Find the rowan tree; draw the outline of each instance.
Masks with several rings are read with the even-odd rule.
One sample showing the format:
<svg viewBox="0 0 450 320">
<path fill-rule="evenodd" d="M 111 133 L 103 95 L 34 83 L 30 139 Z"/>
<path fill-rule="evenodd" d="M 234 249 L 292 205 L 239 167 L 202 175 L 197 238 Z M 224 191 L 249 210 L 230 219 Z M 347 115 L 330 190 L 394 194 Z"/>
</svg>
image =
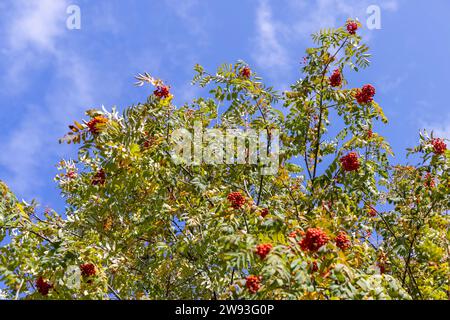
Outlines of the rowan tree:
<svg viewBox="0 0 450 320">
<path fill-rule="evenodd" d="M 61 161 L 56 179 L 67 205 L 65 213 L 47 210 L 41 215 L 35 203 L 19 202 L 5 185 L 1 183 L 0 218 L 0 278 L 6 287 L 6 296 L 30 299 L 426 299 L 447 299 L 449 295 L 449 259 L 450 154 L 444 140 L 424 132 L 420 135 L 420 145 L 407 151 L 415 165 L 395 165 L 390 162 L 391 148 L 383 136 L 375 132 L 376 125 L 388 122 L 376 100 L 376 88 L 370 84 L 352 89 L 345 75 L 368 67 L 370 55 L 358 32 L 360 23 L 349 20 L 343 28 L 323 30 L 313 36 L 315 47 L 307 49 L 300 79 L 286 92 L 280 93 L 265 85 L 255 71 L 242 61 L 223 65 L 210 74 L 197 64 L 193 83 L 210 89 L 209 94 L 180 107 L 174 105 L 171 87 L 146 73 L 138 76 L 138 84 L 155 86 L 147 101 L 127 108 L 123 111 L 89 110 L 87 120 L 74 123 L 62 141 L 78 146 L 78 159 Z M 199 121 L 206 128 L 225 129 L 249 128 L 267 133 L 269 149 L 274 131 L 279 130 L 281 148 L 278 172 L 273 175 L 262 175 L 263 164 L 189 165 L 173 161 L 171 133 L 180 128 L 191 128 Z M 79 268 L 79 282 L 74 285 L 68 269 Z"/>
</svg>

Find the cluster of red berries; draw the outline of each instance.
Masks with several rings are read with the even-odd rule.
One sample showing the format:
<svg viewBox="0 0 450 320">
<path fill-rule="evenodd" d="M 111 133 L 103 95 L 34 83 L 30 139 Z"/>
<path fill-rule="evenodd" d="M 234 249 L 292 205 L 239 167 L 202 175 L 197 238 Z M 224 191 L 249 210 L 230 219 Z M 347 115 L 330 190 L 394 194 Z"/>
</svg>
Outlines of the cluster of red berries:
<svg viewBox="0 0 450 320">
<path fill-rule="evenodd" d="M 367 132 L 367 139 L 372 139 L 373 135 L 373 132 L 370 128 Z"/>
<path fill-rule="evenodd" d="M 364 85 L 361 89 L 357 89 L 355 96 L 355 97 L 357 101 L 360 105 L 365 105 L 371 103 L 373 100 L 374 95 L 375 97 L 376 92 L 375 88 L 372 85 L 368 84 L 369 85 Z"/>
<path fill-rule="evenodd" d="M 377 265 L 379 269 L 380 273 L 380 274 L 384 274 L 386 271 L 386 267 L 385 263 L 381 262 L 378 262 Z"/>
<path fill-rule="evenodd" d="M 251 275 L 246 278 L 246 286 L 249 291 L 253 294 L 255 294 L 260 288 L 261 280 L 262 280 L 261 276 L 257 276 Z"/>
<path fill-rule="evenodd" d="M 109 216 L 102 221 L 102 226 L 104 231 L 108 231 L 111 230 L 111 229 L 113 225 L 113 219 Z"/>
<path fill-rule="evenodd" d="M 425 175 L 424 180 L 424 186 L 428 188 L 435 188 L 436 184 L 435 185 L 435 181 L 432 175 L 429 172 Z"/>
<path fill-rule="evenodd" d="M 51 284 L 42 277 L 39 277 L 36 281 L 36 286 L 37 290 L 40 294 L 44 296 L 48 295 L 49 291 L 53 288 L 53 285 Z"/>
<path fill-rule="evenodd" d="M 88 129 L 92 134 L 96 135 L 100 133 L 102 129 L 102 128 L 108 121 L 108 119 L 106 117 L 102 116 L 95 116 L 94 118 L 90 120 L 87 124 Z"/>
<path fill-rule="evenodd" d="M 371 217 L 376 217 L 377 215 L 377 211 L 371 206 L 370 206 L 368 211 L 368 215 Z"/>
<path fill-rule="evenodd" d="M 156 144 L 157 142 L 157 138 L 153 136 L 151 136 L 149 135 L 145 140 L 143 144 L 143 148 L 146 150 L 150 148 Z"/>
<path fill-rule="evenodd" d="M 100 185 L 104 185 L 106 181 L 106 174 L 104 170 L 102 169 L 100 169 L 94 176 L 92 180 L 91 184 L 95 186 Z"/>
<path fill-rule="evenodd" d="M 96 274 L 96 269 L 94 264 L 90 263 L 85 263 L 87 264 L 81 264 L 80 266 L 80 270 L 83 277 L 88 277 L 95 276 Z"/>
<path fill-rule="evenodd" d="M 75 171 L 71 170 L 69 170 L 66 174 L 66 176 L 68 179 L 72 179 L 76 178 L 77 175 Z"/>
<path fill-rule="evenodd" d="M 265 259 L 268 254 L 269 254 L 273 247 L 272 244 L 268 243 L 270 244 L 261 244 L 256 247 L 256 251 L 255 253 L 263 260 Z"/>
<path fill-rule="evenodd" d="M 335 243 L 337 247 L 344 251 L 350 248 L 351 244 L 350 240 L 348 238 L 347 234 L 344 232 L 340 232 L 336 238 L 335 239 Z"/>
<path fill-rule="evenodd" d="M 358 31 L 358 26 L 357 22 L 353 21 L 348 21 L 346 25 L 347 31 L 352 35 L 356 34 L 357 29 Z"/>
<path fill-rule="evenodd" d="M 341 86 L 342 82 L 342 78 L 341 73 L 339 69 L 336 69 L 330 77 L 329 79 L 331 87 L 337 87 Z"/>
<path fill-rule="evenodd" d="M 316 261 L 313 261 L 310 265 L 311 272 L 313 273 L 318 271 L 319 270 L 318 265 Z"/>
<path fill-rule="evenodd" d="M 329 241 L 329 238 L 323 230 L 319 228 L 311 228 L 307 230 L 306 234 L 302 240 L 298 243 L 303 251 L 308 251 L 315 252 L 317 251 L 324 245 Z"/>
<path fill-rule="evenodd" d="M 246 201 L 244 196 L 239 192 L 231 192 L 227 197 L 228 201 L 230 202 L 232 207 L 235 209 L 240 209 L 244 205 Z"/>
<path fill-rule="evenodd" d="M 243 67 L 240 71 L 240 76 L 244 78 L 249 79 L 251 75 L 251 69 L 247 66 Z"/>
<path fill-rule="evenodd" d="M 380 252 L 382 253 L 378 256 L 376 265 L 378 266 L 380 273 L 380 274 L 384 274 L 386 272 L 387 264 L 387 257 L 385 253 L 384 252 Z"/>
<path fill-rule="evenodd" d="M 297 231 L 293 231 L 287 236 L 290 238 L 296 238 L 298 234 L 298 232 Z"/>
<path fill-rule="evenodd" d="M 154 95 L 159 98 L 162 99 L 169 97 L 170 93 L 169 88 L 168 86 L 160 85 L 162 86 L 157 86 L 155 92 L 154 90 Z"/>
<path fill-rule="evenodd" d="M 431 143 L 433 147 L 434 151 L 434 153 L 440 155 L 444 154 L 447 149 L 447 145 L 445 144 L 444 140 L 439 138 L 436 138 L 431 140 Z"/>
<path fill-rule="evenodd" d="M 360 166 L 359 158 L 357 154 L 354 152 L 352 152 L 340 158 L 340 161 L 341 165 L 344 170 L 344 171 L 349 172 L 358 170 Z"/>
<path fill-rule="evenodd" d="M 261 211 L 261 217 L 264 218 L 269 214 L 269 209 L 267 208 L 263 208 Z"/>
</svg>

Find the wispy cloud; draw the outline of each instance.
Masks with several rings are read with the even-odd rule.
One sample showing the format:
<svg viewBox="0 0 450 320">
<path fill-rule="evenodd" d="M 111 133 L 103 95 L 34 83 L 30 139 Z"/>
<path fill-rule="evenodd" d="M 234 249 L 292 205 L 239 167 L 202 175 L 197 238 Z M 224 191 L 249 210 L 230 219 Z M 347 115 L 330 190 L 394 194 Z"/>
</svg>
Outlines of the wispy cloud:
<svg viewBox="0 0 450 320">
<path fill-rule="evenodd" d="M 287 51 L 280 41 L 281 32 L 273 18 L 273 14 L 268 2 L 269 1 L 264 0 L 259 3 L 256 14 L 256 24 L 257 32 L 255 42 L 256 40 L 256 50 L 252 53 L 255 60 L 260 66 L 264 66 L 268 68 L 279 67 L 285 67 L 287 63 L 288 57 Z"/>
<path fill-rule="evenodd" d="M 75 117 L 80 108 L 92 104 L 91 77 L 89 72 L 81 60 L 72 55 L 63 56 L 57 53 L 56 57 L 54 79 L 49 85 L 40 104 L 31 104 L 24 106 L 20 120 L 11 132 L 0 139 L 2 150 L 0 157 L 0 165 L 6 168 L 8 173 L 8 181 L 21 196 L 28 197 L 33 197 L 39 194 L 39 188 L 51 181 L 51 175 L 46 176 L 42 174 L 52 168 L 51 159 L 65 149 L 58 145 L 57 140 L 66 129 L 68 119 Z M 42 167 L 44 162 L 48 166 Z M 69 64 L 71 69 L 66 69 Z"/>
<path fill-rule="evenodd" d="M 421 125 L 422 128 L 427 130 L 429 132 L 433 131 L 435 136 L 441 138 L 450 139 L 450 113 L 443 115 L 440 117 L 441 121 L 437 121 L 423 122 Z"/>
<path fill-rule="evenodd" d="M 380 87 L 382 93 L 387 93 L 391 92 L 396 89 L 397 89 L 408 79 L 409 75 L 408 74 L 405 74 L 397 76 L 385 75 L 384 75 L 377 81 L 379 84 L 379 89 Z"/>
<path fill-rule="evenodd" d="M 58 153 L 56 138 L 63 132 L 68 116 L 73 115 L 77 112 L 78 107 L 92 102 L 91 79 L 90 70 L 84 65 L 84 61 L 64 45 L 66 29 L 65 25 L 67 0 L 47 0 L 33 1 L 21 0 L 14 3 L 9 15 L 3 15 L 5 29 L 3 31 L 7 40 L 2 53 L 6 60 L 4 66 L 6 75 L 1 82 L 3 88 L 8 88 L 4 94 L 15 96 L 25 89 L 28 83 L 29 75 L 35 70 L 37 75 L 41 74 L 40 63 L 52 68 L 52 75 L 46 79 L 45 89 L 41 94 L 39 101 L 23 105 L 19 111 L 22 115 L 12 131 L 3 134 L 0 140 L 2 151 L 0 155 L 0 165 L 6 169 L 8 181 L 19 195 L 26 197 L 32 197 L 39 193 L 38 188 L 51 180 L 51 176 L 46 177 L 42 175 L 42 162 L 48 162 L 51 156 Z"/>
<path fill-rule="evenodd" d="M 63 33 L 64 29 L 65 10 L 68 3 L 64 0 L 57 1 L 51 0 L 32 1 L 26 0 L 16 0 L 14 9 L 16 16 L 10 22 L 8 42 L 10 46 L 13 50 L 23 50 L 31 48 L 51 51 L 54 50 L 55 40 Z"/>
<path fill-rule="evenodd" d="M 393 12 L 397 11 L 399 8 L 400 4 L 400 0 L 386 0 L 381 2 L 381 7 L 386 10 Z"/>
<path fill-rule="evenodd" d="M 49 60 L 49 56 L 56 54 L 56 41 L 63 36 L 65 29 L 65 24 L 67 1 L 65 0 L 58 1 L 50 0 L 32 1 L 22 0 L 18 0 L 8 7 L 8 14 L 3 13 L 1 16 L 3 24 L 3 35 L 6 41 L 3 43 L 2 56 L 4 62 L 7 67 L 2 76 L 4 81 L 7 85 L 2 87 L 2 91 L 19 92 L 28 84 L 27 77 L 27 73 L 37 68 Z"/>
<path fill-rule="evenodd" d="M 199 10 L 199 5 L 201 4 L 199 0 L 185 0 L 181 1 L 173 0 L 165 0 L 165 2 L 170 10 L 171 10 L 180 18 L 182 23 L 184 23 L 187 31 L 197 37 L 197 41 L 201 42 L 202 44 L 206 44 L 208 40 L 207 39 L 208 34 L 205 27 L 205 16 L 206 12 L 203 10 L 201 15 L 197 14 Z"/>
<path fill-rule="evenodd" d="M 302 34 L 307 36 L 311 33 L 323 28 L 325 28 L 341 26 L 346 18 L 354 18 L 359 19 L 364 24 L 367 18 L 367 8 L 371 5 L 379 5 L 382 11 L 396 11 L 399 6 L 399 0 L 316 0 L 287 0 L 288 5 L 296 16 L 293 28 L 298 34 Z"/>
<path fill-rule="evenodd" d="M 309 40 L 311 34 L 323 28 L 336 27 L 343 25 L 346 19 L 350 17 L 358 19 L 364 23 L 367 15 L 367 9 L 371 4 L 379 5 L 382 10 L 391 11 L 397 10 L 399 5 L 399 0 L 348 0 L 344 1 L 340 0 L 283 0 L 277 1 L 275 7 L 274 2 L 270 2 L 266 0 L 260 0 L 256 9 L 256 15 L 255 22 L 256 26 L 255 47 L 253 51 L 253 57 L 260 67 L 271 69 L 273 73 L 283 74 L 287 65 L 293 61 L 289 54 L 293 45 L 302 41 Z M 285 8 L 274 12 L 274 8 Z M 295 58 L 300 60 L 300 56 Z"/>
</svg>

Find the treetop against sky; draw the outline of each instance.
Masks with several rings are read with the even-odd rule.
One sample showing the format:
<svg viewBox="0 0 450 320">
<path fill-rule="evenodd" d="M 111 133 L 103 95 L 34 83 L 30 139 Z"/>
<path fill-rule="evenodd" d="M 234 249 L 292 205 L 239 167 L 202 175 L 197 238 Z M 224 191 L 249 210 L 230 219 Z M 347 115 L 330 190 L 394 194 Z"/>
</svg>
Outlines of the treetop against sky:
<svg viewBox="0 0 450 320">
<path fill-rule="evenodd" d="M 21 201 L 1 182 L 0 215 L 0 279 L 3 284 L 2 296 L 7 298 L 56 299 L 449 299 L 450 154 L 445 137 L 437 132 L 420 131 L 416 145 L 405 150 L 413 165 L 392 163 L 393 150 L 381 128 L 389 122 L 378 99 L 380 90 L 372 81 L 359 82 L 368 67 L 372 56 L 362 31 L 363 22 L 347 18 L 339 27 L 322 29 L 312 35 L 312 44 L 304 53 L 298 79 L 281 92 L 265 83 L 252 66 L 244 61 L 222 64 L 213 69 L 196 64 L 192 83 L 200 88 L 197 96 L 188 103 L 176 106 L 176 89 L 146 72 L 136 75 L 138 88 L 148 93 L 146 98 L 126 108 L 90 108 L 77 120 L 70 120 L 69 131 L 60 141 L 77 153 L 72 159 L 59 161 L 55 178 L 66 208 L 60 211 L 48 208 L 42 213 L 35 202 Z M 261 2 L 267 19 L 268 2 Z"/>
<path fill-rule="evenodd" d="M 132 102 L 146 100 L 146 91 L 129 89 L 134 75 L 145 69 L 170 84 L 176 104 L 180 105 L 202 94 L 202 89 L 190 85 L 193 65 L 200 63 L 209 69 L 228 61 L 244 60 L 271 85 L 282 92 L 299 77 L 299 67 L 307 47 L 311 46 L 310 34 L 322 28 L 337 27 L 349 17 L 357 17 L 365 25 L 361 32 L 371 46 L 376 58 L 371 68 L 354 80 L 361 85 L 370 82 L 377 88 L 377 98 L 383 105 L 392 125 L 379 127 L 396 151 L 396 158 L 400 164 L 405 156 L 403 150 L 416 144 L 418 129 L 435 130 L 438 136 L 449 138 L 448 123 L 449 118 L 445 93 L 450 45 L 447 40 L 449 31 L 445 14 L 449 8 L 449 1 L 437 0 L 432 3 L 391 0 L 363 1 L 303 1 L 293 0 L 271 1 L 225 1 L 210 3 L 195 0 L 183 1 L 114 1 L 51 1 L 6 0 L 0 4 L 2 44 L 0 64 L 3 71 L 0 99 L 2 107 L 0 139 L 0 177 L 10 185 L 20 198 L 38 198 L 44 211 L 47 206 L 62 211 L 64 204 L 51 177 L 56 173 L 55 165 L 62 158 L 75 157 L 74 150 L 59 146 L 57 142 L 72 120 L 81 118 L 85 109 L 117 106 L 121 111 Z M 417 21 L 433 21 L 432 25 Z"/>
</svg>

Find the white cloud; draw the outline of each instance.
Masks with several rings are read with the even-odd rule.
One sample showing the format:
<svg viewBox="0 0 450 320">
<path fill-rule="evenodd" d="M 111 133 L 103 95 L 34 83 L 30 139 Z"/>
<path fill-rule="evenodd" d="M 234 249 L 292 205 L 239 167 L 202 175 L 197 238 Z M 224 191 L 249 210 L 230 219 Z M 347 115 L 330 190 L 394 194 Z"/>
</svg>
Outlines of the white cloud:
<svg viewBox="0 0 450 320">
<path fill-rule="evenodd" d="M 67 17 L 66 10 L 68 4 L 67 0 L 42 0 L 36 1 L 20 0 L 15 2 L 8 15 L 4 15 L 3 20 L 4 27 L 2 32 L 7 40 L 2 54 L 6 60 L 2 88 L 6 95 L 16 95 L 27 88 L 29 76 L 34 74 L 38 75 L 44 65 L 52 68 L 52 74 L 50 78 L 40 78 L 39 81 L 45 81 L 45 89 L 42 93 L 42 103 L 38 105 L 34 102 L 24 106 L 18 111 L 21 115 L 20 120 L 12 130 L 0 137 L 2 149 L 0 156 L 0 165 L 6 168 L 7 175 L 6 179 L 19 195 L 26 198 L 33 197 L 40 193 L 38 188 L 51 180 L 51 176 L 43 176 L 42 171 L 52 169 L 50 160 L 58 151 L 57 138 L 64 133 L 68 120 L 74 116 L 80 108 L 93 102 L 91 86 L 93 76 L 83 60 L 76 55 L 64 42 L 66 29 L 65 21 Z M 48 167 L 42 168 L 43 163 L 50 164 Z"/>
<path fill-rule="evenodd" d="M 446 139 L 450 139 L 450 114 L 449 114 L 439 117 L 443 120 L 439 121 L 435 121 L 426 123 L 424 123 L 420 126 L 425 129 L 429 132 L 433 131 L 435 137 L 445 138 Z"/>
<path fill-rule="evenodd" d="M 170 9 L 178 16 L 185 25 L 187 31 L 192 34 L 196 36 L 198 41 L 202 44 L 206 44 L 207 38 L 207 34 L 205 26 L 205 15 L 208 13 L 203 10 L 201 15 L 197 14 L 199 10 L 200 0 L 185 0 L 181 1 L 175 0 L 164 0 L 168 7 Z"/>
<path fill-rule="evenodd" d="M 273 2 L 265 0 L 260 0 L 256 9 L 256 27 L 255 48 L 253 52 L 253 57 L 259 66 L 272 74 L 276 78 L 280 78 L 285 75 L 286 69 L 295 61 L 300 61 L 301 56 L 293 57 L 289 54 L 292 47 L 300 42 L 309 41 L 310 35 L 323 28 L 342 26 L 349 17 L 359 19 L 364 25 L 368 17 L 366 11 L 370 5 L 379 5 L 382 10 L 382 18 L 384 11 L 394 11 L 398 9 L 400 0 L 284 0 Z M 372 33 L 366 33 L 366 39 L 370 39 Z"/>
<path fill-rule="evenodd" d="M 272 11 L 267 1 L 265 0 L 259 2 L 256 14 L 256 25 L 257 29 L 256 44 L 257 47 L 253 54 L 255 61 L 260 65 L 268 68 L 277 67 L 285 67 L 287 63 L 288 57 L 287 52 L 283 45 L 280 42 L 281 31 L 278 28 L 272 16 Z"/>
<path fill-rule="evenodd" d="M 300 37 L 309 37 L 310 34 L 324 28 L 337 27 L 343 25 L 347 18 L 355 18 L 365 24 L 368 17 L 367 12 L 367 8 L 371 5 L 378 5 L 381 9 L 381 16 L 386 11 L 396 11 L 399 6 L 399 0 L 321 0 L 286 0 L 291 12 L 295 15 L 292 25 L 292 35 L 297 35 Z"/>
<path fill-rule="evenodd" d="M 381 7 L 383 9 L 394 12 L 398 10 L 399 8 L 399 1 L 397 0 L 387 0 L 382 2 Z"/>
<path fill-rule="evenodd" d="M 33 104 L 26 106 L 21 111 L 22 117 L 16 127 L 7 135 L 2 137 L 0 144 L 2 148 L 0 155 L 0 164 L 6 168 L 8 173 L 7 178 L 8 182 L 18 194 L 25 198 L 31 198 L 40 193 L 39 188 L 51 181 L 52 177 L 41 174 L 51 170 L 52 166 L 51 159 L 65 149 L 58 145 L 57 139 L 67 130 L 68 122 L 75 118 L 82 108 L 93 105 L 91 81 L 92 76 L 82 61 L 72 54 L 64 55 L 55 51 L 55 71 L 54 76 L 56 81 L 50 81 L 44 96 L 43 103 L 39 105 Z"/>
<path fill-rule="evenodd" d="M 23 50 L 32 48 L 51 51 L 54 50 L 55 40 L 64 32 L 66 13 L 67 4 L 66 0 L 41 0 L 37 1 L 21 0 L 15 1 L 15 11 L 17 15 L 10 23 L 8 40 L 10 47 L 14 50 Z"/>
<path fill-rule="evenodd" d="M 68 4 L 67 0 L 42 0 L 38 1 L 18 0 L 13 2 L 7 9 L 8 14 L 2 14 L 2 33 L 5 40 L 2 51 L 2 60 L 7 67 L 1 76 L 6 85 L 2 86 L 1 90 L 8 93 L 20 93 L 28 84 L 28 74 L 50 61 L 52 55 L 56 54 L 56 44 L 59 39 L 63 37 L 65 30 L 66 9 Z"/>
<path fill-rule="evenodd" d="M 33 188 L 41 186 L 42 184 L 37 177 L 36 174 L 39 169 L 38 164 L 40 159 L 46 158 L 49 151 L 43 143 L 42 130 L 50 127 L 49 119 L 45 117 L 38 107 L 34 106 L 29 106 L 26 111 L 26 115 L 17 126 L 12 134 L 3 141 L 1 141 L 2 149 L 2 153 L 0 153 L 0 164 L 8 169 L 7 182 L 21 195 L 29 195 Z"/>
<path fill-rule="evenodd" d="M 384 93 L 388 93 L 398 88 L 408 79 L 409 75 L 408 74 L 404 74 L 399 76 L 383 75 L 378 81 L 380 90 Z"/>
</svg>

